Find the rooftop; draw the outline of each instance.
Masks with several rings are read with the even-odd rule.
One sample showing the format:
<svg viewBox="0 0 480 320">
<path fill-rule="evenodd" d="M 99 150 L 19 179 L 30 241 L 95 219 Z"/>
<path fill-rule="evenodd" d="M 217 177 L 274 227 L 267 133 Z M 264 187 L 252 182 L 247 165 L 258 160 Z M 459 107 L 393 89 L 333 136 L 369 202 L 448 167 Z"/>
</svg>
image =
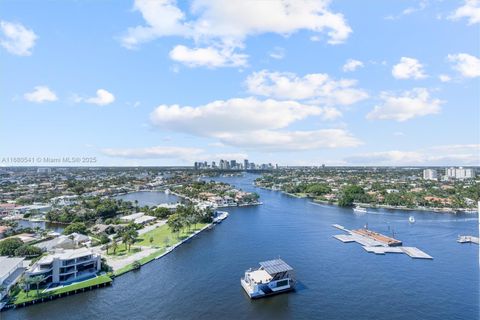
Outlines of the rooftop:
<svg viewBox="0 0 480 320">
<path fill-rule="evenodd" d="M 256 283 L 267 283 L 271 281 L 272 279 L 271 275 L 267 272 L 264 270 L 258 269 L 260 270 L 256 270 L 249 273 L 251 279 Z"/>
<path fill-rule="evenodd" d="M 285 272 L 293 270 L 293 268 L 286 263 L 286 262 L 281 259 L 275 259 L 273 260 L 265 261 L 260 263 L 261 266 L 268 274 L 273 275 L 278 273 Z"/>
<path fill-rule="evenodd" d="M 17 265 L 22 262 L 25 258 L 12 258 L 4 256 L 0 256 L 0 279 L 1 279 L 8 275 L 13 271 L 16 271 L 13 269 L 16 269 Z M 19 266 L 22 267 L 22 265 Z"/>
<path fill-rule="evenodd" d="M 54 259 L 67 260 L 73 259 L 81 257 L 88 255 L 93 254 L 92 250 L 91 250 L 87 248 L 78 248 L 80 249 L 58 250 L 57 252 L 53 253 L 41 258 L 38 262 L 40 264 L 46 264 L 51 263 Z"/>
</svg>

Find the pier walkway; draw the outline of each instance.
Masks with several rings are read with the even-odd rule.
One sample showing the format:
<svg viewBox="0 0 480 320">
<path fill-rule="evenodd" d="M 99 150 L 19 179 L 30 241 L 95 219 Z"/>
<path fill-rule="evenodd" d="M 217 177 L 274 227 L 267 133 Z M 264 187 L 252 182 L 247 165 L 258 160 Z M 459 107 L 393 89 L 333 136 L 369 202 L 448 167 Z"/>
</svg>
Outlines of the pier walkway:
<svg viewBox="0 0 480 320">
<path fill-rule="evenodd" d="M 465 236 L 465 235 L 463 236 L 459 236 L 459 239 L 458 237 L 457 242 L 462 243 L 468 243 L 479 244 L 479 237 L 469 236 Z"/>
<path fill-rule="evenodd" d="M 387 253 L 403 253 L 415 259 L 434 259 L 430 255 L 415 247 L 403 247 L 401 241 L 380 234 L 366 229 L 350 230 L 338 224 L 331 225 L 332 226 L 347 233 L 347 234 L 334 235 L 333 237 L 345 243 L 356 242 L 362 245 L 364 249 L 368 252 L 380 255 L 383 255 Z"/>
</svg>

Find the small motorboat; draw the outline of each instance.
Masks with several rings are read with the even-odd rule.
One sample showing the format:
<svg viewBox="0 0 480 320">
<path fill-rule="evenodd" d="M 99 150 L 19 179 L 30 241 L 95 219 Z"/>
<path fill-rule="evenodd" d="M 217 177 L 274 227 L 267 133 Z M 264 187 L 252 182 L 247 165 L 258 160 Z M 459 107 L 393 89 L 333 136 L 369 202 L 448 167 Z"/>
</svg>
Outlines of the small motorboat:
<svg viewBox="0 0 480 320">
<path fill-rule="evenodd" d="M 409 219 L 409 223 L 415 223 L 415 218 L 412 216 L 410 216 Z"/>
<path fill-rule="evenodd" d="M 354 210 L 353 211 L 356 213 L 367 213 L 367 209 L 359 206 L 358 205 L 352 209 Z"/>
</svg>

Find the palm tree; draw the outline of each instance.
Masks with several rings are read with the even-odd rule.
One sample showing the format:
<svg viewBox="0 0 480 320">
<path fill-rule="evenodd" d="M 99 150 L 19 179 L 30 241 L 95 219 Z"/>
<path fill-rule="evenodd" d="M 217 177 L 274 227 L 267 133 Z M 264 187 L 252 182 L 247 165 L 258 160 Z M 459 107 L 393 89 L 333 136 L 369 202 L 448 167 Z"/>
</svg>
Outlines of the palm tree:
<svg viewBox="0 0 480 320">
<path fill-rule="evenodd" d="M 40 275 L 38 276 L 37 276 L 31 278 L 32 284 L 33 282 L 36 286 L 36 294 L 38 298 L 39 292 L 39 284 L 46 279 L 42 276 Z"/>
<path fill-rule="evenodd" d="M 112 247 L 111 245 L 113 252 L 114 256 L 116 253 L 116 251 L 118 247 L 118 245 L 116 241 L 113 241 L 112 243 Z"/>
<path fill-rule="evenodd" d="M 30 288 L 29 288 L 32 283 L 32 279 L 31 278 L 24 275 L 19 281 L 20 286 L 21 286 L 26 294 L 26 297 L 30 296 L 29 295 Z"/>
</svg>

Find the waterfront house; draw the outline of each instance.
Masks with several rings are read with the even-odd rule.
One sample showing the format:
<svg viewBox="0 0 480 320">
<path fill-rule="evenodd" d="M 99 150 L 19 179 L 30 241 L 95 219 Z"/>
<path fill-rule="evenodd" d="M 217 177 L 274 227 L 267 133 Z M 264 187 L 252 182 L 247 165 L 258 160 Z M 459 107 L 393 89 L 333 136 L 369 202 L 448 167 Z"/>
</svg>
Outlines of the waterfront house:
<svg viewBox="0 0 480 320">
<path fill-rule="evenodd" d="M 20 258 L 16 257 L 12 258 L 4 256 L 0 256 L 0 301 L 7 294 L 10 289 L 18 280 L 23 273 L 25 269 L 23 268 L 23 264 L 24 258 Z"/>
<path fill-rule="evenodd" d="M 44 252 L 53 250 L 58 249 L 73 249 L 78 248 L 81 246 L 90 244 L 91 242 L 89 237 L 85 235 L 77 233 L 73 233 L 69 235 L 61 235 L 52 239 L 44 241 L 34 244 L 34 246 L 40 248 Z"/>
<path fill-rule="evenodd" d="M 154 221 L 156 218 L 152 216 L 146 215 L 142 212 L 138 212 L 133 214 L 121 217 L 119 218 L 124 222 L 128 222 L 126 223 L 133 222 L 137 224 L 145 224 L 149 222 Z"/>
<path fill-rule="evenodd" d="M 96 275 L 101 270 L 101 256 L 95 253 L 91 249 L 85 248 L 79 248 L 81 249 L 58 250 L 43 257 L 29 268 L 25 273 L 25 277 L 30 277 L 43 276 L 43 281 L 39 284 L 42 286 L 47 286 L 53 284 L 67 284 L 76 281 L 90 278 Z"/>
</svg>

